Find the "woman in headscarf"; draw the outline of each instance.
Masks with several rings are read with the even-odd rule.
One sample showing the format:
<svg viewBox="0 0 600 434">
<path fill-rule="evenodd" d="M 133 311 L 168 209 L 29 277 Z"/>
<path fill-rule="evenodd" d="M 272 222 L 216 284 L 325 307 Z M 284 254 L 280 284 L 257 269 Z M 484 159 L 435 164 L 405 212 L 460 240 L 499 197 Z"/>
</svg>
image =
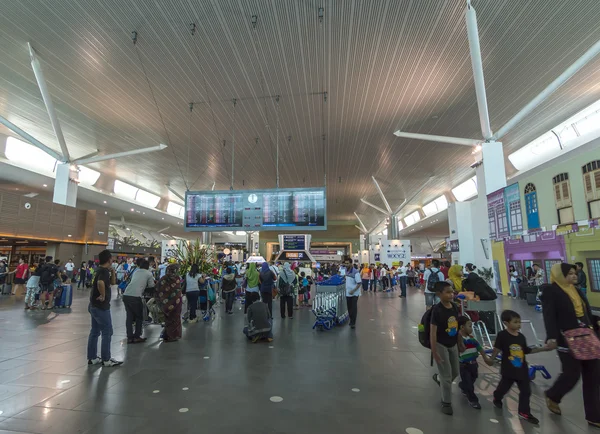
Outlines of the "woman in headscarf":
<svg viewBox="0 0 600 434">
<path fill-rule="evenodd" d="M 259 273 L 256 267 L 256 263 L 250 263 L 246 271 L 246 289 L 245 298 L 244 313 L 247 313 L 248 307 L 256 301 L 260 299 L 259 288 Z"/>
<path fill-rule="evenodd" d="M 263 302 L 266 303 L 269 308 L 270 312 L 272 316 L 272 300 L 273 296 L 272 292 L 276 279 L 277 279 L 275 274 L 270 268 L 269 264 L 266 262 L 264 262 L 261 267 L 261 271 L 259 275 L 260 289 L 261 297 Z"/>
<path fill-rule="evenodd" d="M 579 360 L 572 355 L 563 334 L 566 331 L 581 328 L 592 328 L 598 334 L 599 326 L 599 318 L 593 315 L 589 304 L 586 298 L 575 286 L 577 279 L 576 265 L 563 263 L 553 265 L 551 269 L 550 284 L 543 287 L 542 302 L 542 308 L 547 337 L 547 343 L 552 348 L 557 348 L 562 367 L 562 372 L 552 387 L 545 392 L 548 409 L 554 414 L 561 415 L 561 410 L 559 405 L 563 397 L 574 388 L 581 376 L 585 416 L 589 425 L 600 428 L 600 360 Z"/>
<path fill-rule="evenodd" d="M 463 266 L 459 264 L 455 264 L 450 267 L 448 271 L 448 275 L 449 279 L 452 283 L 456 292 L 462 291 Z"/>
<path fill-rule="evenodd" d="M 293 311 L 294 289 L 296 282 L 296 275 L 291 269 L 290 264 L 286 262 L 283 267 L 283 269 L 279 276 L 280 313 L 282 318 L 286 318 L 286 305 L 287 307 L 287 311 L 289 319 L 293 318 Z"/>
<path fill-rule="evenodd" d="M 157 296 L 160 302 L 165 319 L 165 326 L 163 332 L 163 338 L 164 342 L 171 342 L 176 341 L 181 338 L 182 334 L 181 314 L 182 310 L 182 296 L 180 278 L 177 272 L 179 268 L 179 264 L 170 264 L 166 269 L 166 273 L 160 280 L 158 284 L 158 292 Z"/>
<path fill-rule="evenodd" d="M 235 298 L 235 292 L 237 287 L 237 283 L 235 278 L 236 274 L 233 267 L 228 266 L 222 280 L 222 293 L 225 298 L 226 302 L 226 314 L 233 314 L 233 305 Z"/>
</svg>

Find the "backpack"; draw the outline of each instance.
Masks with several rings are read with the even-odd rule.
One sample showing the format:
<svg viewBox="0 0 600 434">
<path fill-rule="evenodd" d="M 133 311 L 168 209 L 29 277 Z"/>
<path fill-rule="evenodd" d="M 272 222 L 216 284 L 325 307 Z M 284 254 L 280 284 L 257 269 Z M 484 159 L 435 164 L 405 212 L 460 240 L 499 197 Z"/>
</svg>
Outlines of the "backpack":
<svg viewBox="0 0 600 434">
<path fill-rule="evenodd" d="M 426 348 L 431 349 L 430 333 L 431 325 L 431 320 L 433 308 L 426 311 L 423 315 L 421 321 L 418 326 L 418 338 L 421 345 Z"/>
<path fill-rule="evenodd" d="M 280 279 L 279 293 L 281 297 L 289 296 L 293 295 L 293 287 L 291 283 L 284 282 L 284 281 Z"/>
<path fill-rule="evenodd" d="M 47 263 L 42 266 L 40 277 L 40 279 L 41 283 L 46 284 L 54 283 L 53 282 L 57 276 L 57 269 L 56 265 L 48 263 Z"/>
<path fill-rule="evenodd" d="M 429 268 L 430 274 L 427 281 L 427 289 L 432 292 L 434 291 L 435 285 L 436 283 L 440 281 L 439 277 L 438 272 L 434 272 L 431 268 Z"/>
</svg>

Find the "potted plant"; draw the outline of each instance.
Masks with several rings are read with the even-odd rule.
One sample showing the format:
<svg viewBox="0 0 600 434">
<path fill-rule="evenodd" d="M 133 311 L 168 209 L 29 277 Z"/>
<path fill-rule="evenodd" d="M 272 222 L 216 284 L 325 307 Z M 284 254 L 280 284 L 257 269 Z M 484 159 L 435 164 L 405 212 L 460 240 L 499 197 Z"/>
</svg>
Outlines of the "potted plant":
<svg viewBox="0 0 600 434">
<path fill-rule="evenodd" d="M 479 269 L 479 273 L 481 277 L 485 280 L 488 285 L 491 285 L 494 277 L 494 275 L 492 267 L 486 268 L 487 267 L 483 267 Z"/>
<path fill-rule="evenodd" d="M 182 276 L 188 272 L 192 264 L 198 264 L 200 273 L 209 275 L 217 262 L 216 254 L 212 247 L 200 243 L 200 239 L 192 242 L 183 242 L 175 245 L 173 251 L 173 257 L 181 266 L 179 271 Z"/>
</svg>

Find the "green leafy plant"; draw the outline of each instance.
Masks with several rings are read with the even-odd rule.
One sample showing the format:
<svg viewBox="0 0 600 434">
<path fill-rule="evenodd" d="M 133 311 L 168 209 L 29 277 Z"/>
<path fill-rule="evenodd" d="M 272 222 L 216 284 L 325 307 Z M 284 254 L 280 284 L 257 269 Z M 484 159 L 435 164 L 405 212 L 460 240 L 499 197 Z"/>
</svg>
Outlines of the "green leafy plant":
<svg viewBox="0 0 600 434">
<path fill-rule="evenodd" d="M 491 285 L 492 281 L 493 281 L 494 275 L 492 267 L 486 268 L 487 267 L 482 267 L 479 271 L 480 276 L 485 280 L 488 285 Z"/>
<path fill-rule="evenodd" d="M 216 253 L 211 246 L 204 245 L 200 243 L 200 239 L 195 241 L 179 243 L 173 246 L 172 256 L 181 266 L 179 271 L 182 276 L 188 272 L 192 264 L 196 263 L 199 267 L 199 272 L 203 274 L 209 274 L 217 263 L 217 258 Z"/>
<path fill-rule="evenodd" d="M 161 247 L 161 243 L 159 241 L 155 240 L 152 240 L 146 243 L 147 247 L 155 249 L 157 249 Z"/>
</svg>

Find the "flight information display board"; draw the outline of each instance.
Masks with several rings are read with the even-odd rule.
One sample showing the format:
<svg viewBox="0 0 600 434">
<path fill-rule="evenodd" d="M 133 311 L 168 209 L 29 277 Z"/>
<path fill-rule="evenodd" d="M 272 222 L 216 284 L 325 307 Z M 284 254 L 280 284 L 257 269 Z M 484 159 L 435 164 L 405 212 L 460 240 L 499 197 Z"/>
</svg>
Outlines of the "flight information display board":
<svg viewBox="0 0 600 434">
<path fill-rule="evenodd" d="M 298 189 L 249 190 L 245 191 L 232 190 L 228 191 L 210 191 L 186 192 L 185 209 L 185 230 L 190 231 L 217 231 L 228 230 L 253 231 L 276 230 L 302 228 L 302 230 L 327 230 L 326 209 L 326 195 L 325 188 L 303 188 Z"/>
<path fill-rule="evenodd" d="M 306 235 L 283 235 L 283 250 L 291 250 L 302 251 L 306 249 Z"/>
</svg>

